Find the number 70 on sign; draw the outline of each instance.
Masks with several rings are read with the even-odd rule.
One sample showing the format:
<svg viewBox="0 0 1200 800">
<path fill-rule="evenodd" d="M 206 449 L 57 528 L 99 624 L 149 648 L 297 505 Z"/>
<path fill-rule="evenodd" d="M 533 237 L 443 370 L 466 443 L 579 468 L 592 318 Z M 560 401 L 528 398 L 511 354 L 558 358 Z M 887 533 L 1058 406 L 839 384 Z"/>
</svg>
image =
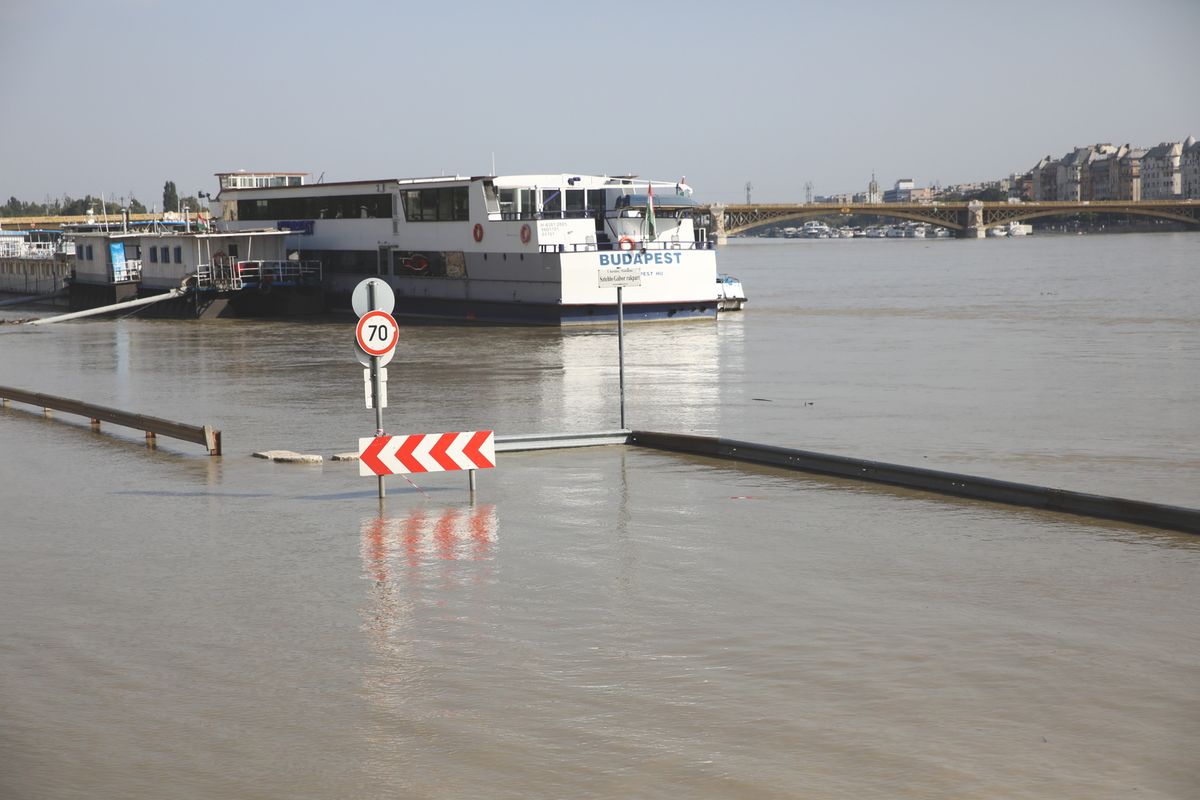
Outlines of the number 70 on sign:
<svg viewBox="0 0 1200 800">
<path fill-rule="evenodd" d="M 372 310 L 360 317 L 356 327 L 356 342 L 359 348 L 369 356 L 384 357 L 393 351 L 397 343 L 398 335 L 398 326 L 391 314 L 381 310 Z"/>
</svg>

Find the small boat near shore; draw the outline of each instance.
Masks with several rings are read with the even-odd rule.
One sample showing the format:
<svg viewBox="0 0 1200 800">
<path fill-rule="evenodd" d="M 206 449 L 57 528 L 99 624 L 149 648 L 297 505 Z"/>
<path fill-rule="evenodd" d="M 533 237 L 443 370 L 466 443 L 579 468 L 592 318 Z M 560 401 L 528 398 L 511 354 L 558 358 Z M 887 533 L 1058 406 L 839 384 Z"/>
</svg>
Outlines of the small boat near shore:
<svg viewBox="0 0 1200 800">
<path fill-rule="evenodd" d="M 69 284 L 69 308 L 75 312 L 160 296 L 179 289 L 180 295 L 141 308 L 144 316 L 177 318 L 250 317 L 286 317 L 316 314 L 324 310 L 321 263 L 302 260 L 286 247 L 287 232 L 270 229 L 248 230 L 236 233 L 203 231 L 102 231 L 76 234 L 73 270 Z"/>
<path fill-rule="evenodd" d="M 744 289 L 740 280 L 733 276 L 721 273 L 717 277 L 717 284 L 718 288 L 717 297 L 718 311 L 742 310 L 748 301 Z"/>
</svg>

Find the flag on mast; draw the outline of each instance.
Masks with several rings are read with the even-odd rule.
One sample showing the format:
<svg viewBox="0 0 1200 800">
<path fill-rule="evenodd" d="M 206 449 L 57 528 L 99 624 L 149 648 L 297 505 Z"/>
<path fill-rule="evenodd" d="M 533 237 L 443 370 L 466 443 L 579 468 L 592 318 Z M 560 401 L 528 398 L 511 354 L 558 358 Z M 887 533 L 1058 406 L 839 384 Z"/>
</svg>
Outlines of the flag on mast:
<svg viewBox="0 0 1200 800">
<path fill-rule="evenodd" d="M 653 240 L 656 235 L 656 222 L 654 212 L 654 202 L 652 184 L 648 183 L 648 193 L 646 219 L 646 232 L 648 240 Z"/>
</svg>

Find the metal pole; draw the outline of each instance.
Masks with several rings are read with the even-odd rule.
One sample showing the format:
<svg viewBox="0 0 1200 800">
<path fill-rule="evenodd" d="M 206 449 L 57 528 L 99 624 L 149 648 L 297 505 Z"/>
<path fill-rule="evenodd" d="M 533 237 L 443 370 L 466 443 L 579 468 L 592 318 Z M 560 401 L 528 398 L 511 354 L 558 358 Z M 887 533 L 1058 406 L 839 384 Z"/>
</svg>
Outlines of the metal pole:
<svg viewBox="0 0 1200 800">
<path fill-rule="evenodd" d="M 476 469 L 468 469 L 469 477 L 469 490 L 471 501 L 473 504 L 476 490 Z"/>
<path fill-rule="evenodd" d="M 380 358 L 376 356 L 370 356 L 372 403 L 375 411 L 376 425 L 375 436 L 383 436 L 383 430 L 380 383 Z M 375 283 L 371 281 L 368 285 L 368 304 L 371 311 L 375 309 Z M 377 475 L 378 497 L 381 499 L 385 497 L 384 475 Z"/>
<path fill-rule="evenodd" d="M 623 326 L 623 287 L 617 286 L 618 333 L 619 365 L 620 407 L 620 430 L 626 430 L 625 417 L 625 390 L 624 367 Z"/>
</svg>

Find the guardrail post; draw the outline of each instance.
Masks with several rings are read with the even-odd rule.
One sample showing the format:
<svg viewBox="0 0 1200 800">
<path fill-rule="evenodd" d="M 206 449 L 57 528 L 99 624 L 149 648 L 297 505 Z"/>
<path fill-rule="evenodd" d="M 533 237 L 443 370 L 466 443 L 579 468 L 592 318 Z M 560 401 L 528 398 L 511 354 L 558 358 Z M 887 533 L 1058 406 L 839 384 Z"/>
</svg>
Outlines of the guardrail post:
<svg viewBox="0 0 1200 800">
<path fill-rule="evenodd" d="M 221 432 L 213 429 L 212 426 L 205 425 L 204 430 L 205 446 L 208 450 L 210 455 L 215 456 L 221 455 Z"/>
</svg>

